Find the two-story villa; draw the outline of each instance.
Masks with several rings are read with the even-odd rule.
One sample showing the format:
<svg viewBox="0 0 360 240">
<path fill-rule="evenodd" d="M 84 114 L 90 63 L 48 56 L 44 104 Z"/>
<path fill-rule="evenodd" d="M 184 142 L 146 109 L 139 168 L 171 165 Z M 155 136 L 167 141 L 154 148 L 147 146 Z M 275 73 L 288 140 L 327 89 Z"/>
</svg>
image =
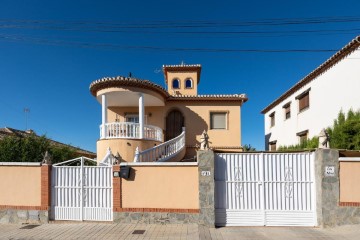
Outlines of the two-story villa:
<svg viewBox="0 0 360 240">
<path fill-rule="evenodd" d="M 318 135 L 322 129 L 332 126 L 334 121 L 337 117 L 340 110 L 346 113 L 350 108 L 355 111 L 360 109 L 360 96 L 359 92 L 360 86 L 360 36 L 357 36 L 340 50 L 332 56 L 326 61 L 302 79 L 263 109 L 261 113 L 264 114 L 265 136 L 265 146 L 266 150 L 275 150 L 280 146 L 285 146 L 297 144 L 304 140 Z"/>
<path fill-rule="evenodd" d="M 209 136 L 211 148 L 222 150 L 234 150 L 241 151 L 241 105 L 248 100 L 245 94 L 219 95 L 198 95 L 198 89 L 201 73 L 201 65 L 164 65 L 163 69 L 167 90 L 160 86 L 147 80 L 123 77 L 108 77 L 97 80 L 91 83 L 90 90 L 102 106 L 102 122 L 100 126 L 100 138 L 97 143 L 97 158 L 100 162 L 104 157 L 109 146 L 114 154 L 119 154 L 122 161 L 179 161 L 183 159 L 192 159 L 195 155 L 195 151 L 199 146 L 204 129 Z"/>
</svg>

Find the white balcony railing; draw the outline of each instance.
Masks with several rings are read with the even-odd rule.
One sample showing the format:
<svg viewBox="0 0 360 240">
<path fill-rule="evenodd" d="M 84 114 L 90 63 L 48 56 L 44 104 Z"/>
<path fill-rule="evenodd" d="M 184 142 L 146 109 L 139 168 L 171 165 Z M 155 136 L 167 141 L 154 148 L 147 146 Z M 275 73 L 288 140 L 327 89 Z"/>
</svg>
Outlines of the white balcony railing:
<svg viewBox="0 0 360 240">
<path fill-rule="evenodd" d="M 154 147 L 140 152 L 138 148 L 136 150 L 135 155 L 134 162 L 152 162 L 156 161 L 161 162 L 169 160 L 169 159 L 174 157 L 181 152 L 181 151 L 185 146 L 185 128 L 183 128 L 183 130 L 181 134 L 173 139 L 158 145 Z"/>
<path fill-rule="evenodd" d="M 105 126 L 105 131 L 103 131 L 103 129 L 104 125 L 100 125 L 100 138 L 103 139 L 124 138 L 139 139 L 140 139 L 140 124 L 138 123 L 124 122 L 114 122 L 112 123 L 106 123 Z M 144 139 L 148 140 L 152 140 L 163 141 L 163 136 L 162 129 L 158 127 L 150 125 L 144 125 Z M 105 136 L 103 136 L 104 134 L 105 132 Z"/>
</svg>

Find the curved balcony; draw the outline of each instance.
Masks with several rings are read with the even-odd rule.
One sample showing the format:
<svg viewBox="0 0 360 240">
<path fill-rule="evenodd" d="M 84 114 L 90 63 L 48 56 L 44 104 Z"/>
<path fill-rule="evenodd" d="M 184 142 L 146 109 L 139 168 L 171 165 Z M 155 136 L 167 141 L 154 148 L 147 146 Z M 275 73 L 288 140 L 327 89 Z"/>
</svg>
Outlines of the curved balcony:
<svg viewBox="0 0 360 240">
<path fill-rule="evenodd" d="M 112 139 L 116 138 L 123 139 L 138 139 L 153 140 L 161 142 L 163 141 L 163 132 L 161 128 L 155 126 L 149 125 L 144 125 L 143 133 L 143 137 L 141 137 L 140 125 L 139 123 L 125 122 L 115 122 L 111 123 L 107 123 L 100 125 L 100 139 Z"/>
</svg>

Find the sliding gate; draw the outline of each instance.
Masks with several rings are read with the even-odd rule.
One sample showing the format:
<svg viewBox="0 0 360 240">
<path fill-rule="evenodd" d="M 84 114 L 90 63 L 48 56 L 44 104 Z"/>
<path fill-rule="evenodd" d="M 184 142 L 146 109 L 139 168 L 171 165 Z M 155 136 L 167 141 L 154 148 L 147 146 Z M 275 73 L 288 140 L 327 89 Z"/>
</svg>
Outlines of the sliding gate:
<svg viewBox="0 0 360 240">
<path fill-rule="evenodd" d="M 81 221 L 85 220 L 92 221 L 113 221 L 112 196 L 112 166 L 96 166 L 96 161 L 83 157 L 82 157 L 61 163 L 52 165 L 52 177 L 51 181 L 52 185 L 51 206 L 51 214 L 53 220 L 72 220 Z M 91 164 L 86 165 L 87 162 Z"/>
<path fill-rule="evenodd" d="M 217 153 L 215 159 L 215 185 L 216 225 L 221 226 L 317 226 L 315 191 L 314 164 L 314 153 L 303 152 L 300 153 Z"/>
</svg>

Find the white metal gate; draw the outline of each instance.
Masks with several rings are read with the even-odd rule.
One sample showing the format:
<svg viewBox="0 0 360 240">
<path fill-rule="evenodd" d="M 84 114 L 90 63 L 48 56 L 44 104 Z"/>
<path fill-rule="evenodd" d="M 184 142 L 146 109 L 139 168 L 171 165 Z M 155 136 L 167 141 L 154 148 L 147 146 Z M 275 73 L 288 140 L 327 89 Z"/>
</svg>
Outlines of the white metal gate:
<svg viewBox="0 0 360 240">
<path fill-rule="evenodd" d="M 216 225 L 221 226 L 317 226 L 315 190 L 314 153 L 303 152 L 301 153 L 221 153 L 216 154 L 215 163 L 215 189 Z"/>
<path fill-rule="evenodd" d="M 52 177 L 51 181 L 52 185 L 51 202 L 51 208 L 52 219 L 57 220 L 76 220 L 81 221 L 85 220 L 92 221 L 112 221 L 113 217 L 112 200 L 113 202 L 112 183 L 112 166 L 84 166 L 85 161 L 97 162 L 88 158 L 82 157 L 58 164 L 54 164 L 52 168 Z M 62 166 L 65 164 L 73 163 L 78 161 L 80 166 Z"/>
</svg>

